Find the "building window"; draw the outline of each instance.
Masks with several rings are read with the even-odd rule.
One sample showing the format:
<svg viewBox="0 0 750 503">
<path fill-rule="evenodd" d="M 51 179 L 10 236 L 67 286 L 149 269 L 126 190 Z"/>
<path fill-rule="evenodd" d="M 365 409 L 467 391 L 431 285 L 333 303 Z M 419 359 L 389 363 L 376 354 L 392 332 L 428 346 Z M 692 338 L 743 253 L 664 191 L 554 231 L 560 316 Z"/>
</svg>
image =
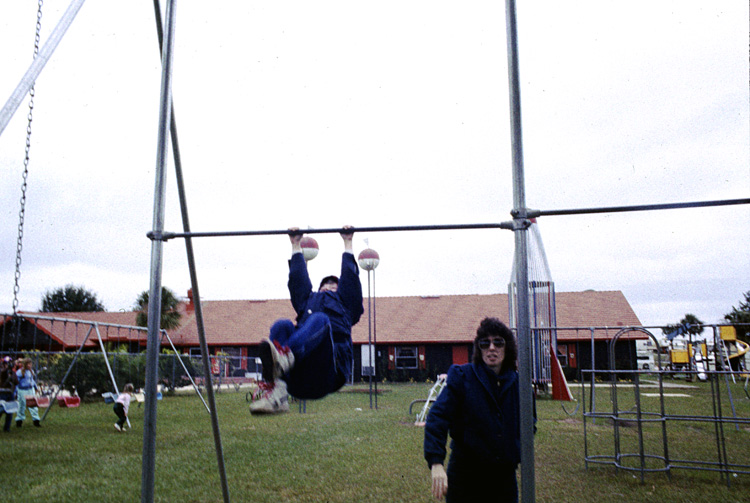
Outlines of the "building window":
<svg viewBox="0 0 750 503">
<path fill-rule="evenodd" d="M 221 352 L 227 355 L 227 359 L 229 363 L 233 366 L 239 367 L 241 363 L 241 352 L 240 348 L 236 347 L 222 347 Z"/>
<path fill-rule="evenodd" d="M 398 369 L 418 369 L 418 348 L 414 346 L 412 347 L 395 347 L 395 367 Z"/>
<path fill-rule="evenodd" d="M 242 364 L 241 353 L 241 349 L 237 347 L 222 347 L 220 351 L 224 354 L 221 360 L 223 366 L 222 370 L 226 376 L 231 376 L 242 375 L 245 373 L 241 370 Z"/>
<path fill-rule="evenodd" d="M 557 352 L 557 358 L 559 362 L 562 367 L 568 367 L 567 345 L 558 345 Z"/>
</svg>

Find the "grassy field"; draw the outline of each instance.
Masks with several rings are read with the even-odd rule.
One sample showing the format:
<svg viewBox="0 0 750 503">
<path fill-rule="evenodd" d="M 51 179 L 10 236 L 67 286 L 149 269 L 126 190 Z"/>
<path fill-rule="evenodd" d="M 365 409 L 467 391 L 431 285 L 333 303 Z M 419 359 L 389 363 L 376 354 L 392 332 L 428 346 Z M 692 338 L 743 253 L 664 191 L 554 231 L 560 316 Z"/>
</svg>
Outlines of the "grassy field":
<svg viewBox="0 0 750 503">
<path fill-rule="evenodd" d="M 295 403 L 290 414 L 255 418 L 249 414 L 244 392 L 222 392 L 216 395 L 231 501 L 240 502 L 430 502 L 428 470 L 421 456 L 423 429 L 414 426 L 408 411 L 410 401 L 428 396 L 429 384 L 380 385 L 379 410 L 370 410 L 368 393 L 340 392 L 319 401 L 308 402 L 306 414 L 300 414 Z M 143 409 L 134 404 L 131 408 L 132 431 L 120 434 L 112 428 L 116 418 L 109 404 L 86 403 L 75 409 L 52 408 L 41 429 L 33 427 L 28 419 L 23 428 L 0 435 L 3 457 L 0 467 L 0 486 L 13 500 L 63 502 L 127 502 L 140 500 Z M 608 466 L 586 466 L 581 410 L 569 417 L 558 401 L 538 401 L 538 432 L 535 438 L 536 501 L 543 502 L 729 502 L 750 502 L 750 475 L 732 476 L 730 488 L 718 473 L 674 469 L 670 477 L 662 473 L 647 474 L 643 484 L 638 474 Z M 155 496 L 158 502 L 220 502 L 222 498 L 209 416 L 197 396 L 168 396 L 158 403 L 156 478 Z M 672 422 L 668 426 L 670 457 L 716 460 L 715 428 L 709 423 Z M 712 405 L 707 384 L 695 384 L 678 392 L 690 397 L 667 396 L 669 414 L 710 414 Z M 614 449 L 613 428 L 607 420 L 588 421 L 589 454 L 611 455 Z M 746 425 L 738 429 L 724 425 L 729 459 L 750 465 L 750 430 Z M 645 425 L 644 434 L 648 451 L 661 454 L 661 425 Z M 620 427 L 621 452 L 639 452 L 635 426 Z M 750 403 L 739 384 L 731 388 L 739 417 L 750 417 Z M 611 397 L 606 387 L 597 392 L 597 411 L 611 410 Z M 617 397 L 621 410 L 634 402 L 632 391 L 622 387 Z M 658 399 L 647 397 L 643 406 L 658 409 Z"/>
</svg>

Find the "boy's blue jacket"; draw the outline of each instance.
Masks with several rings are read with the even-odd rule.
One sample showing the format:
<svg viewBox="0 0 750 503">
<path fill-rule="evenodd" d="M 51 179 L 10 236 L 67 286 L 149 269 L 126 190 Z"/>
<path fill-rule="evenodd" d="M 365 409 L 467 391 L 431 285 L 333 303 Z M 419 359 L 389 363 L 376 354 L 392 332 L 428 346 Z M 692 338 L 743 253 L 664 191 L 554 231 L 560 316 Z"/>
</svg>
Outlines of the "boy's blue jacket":
<svg viewBox="0 0 750 503">
<path fill-rule="evenodd" d="M 352 253 L 344 252 L 342 258 L 341 272 L 337 292 L 321 292 L 313 291 L 313 287 L 309 277 L 305 260 L 302 253 L 294 253 L 289 263 L 290 268 L 288 286 L 290 293 L 292 305 L 297 313 L 297 323 L 300 327 L 310 315 L 317 312 L 325 313 L 330 320 L 332 332 L 351 335 L 351 329 L 359 320 L 364 311 L 363 306 L 362 288 L 359 278 L 359 269 Z"/>
<path fill-rule="evenodd" d="M 450 366 L 445 386 L 431 408 L 426 422 L 424 442 L 424 455 L 429 467 L 436 463 L 443 464 L 446 456 L 446 444 L 448 432 L 452 438 L 449 472 L 455 463 L 490 466 L 495 465 L 514 468 L 520 463 L 520 419 L 518 373 L 514 370 L 506 371 L 496 378 L 486 366 L 471 363 Z"/>
</svg>

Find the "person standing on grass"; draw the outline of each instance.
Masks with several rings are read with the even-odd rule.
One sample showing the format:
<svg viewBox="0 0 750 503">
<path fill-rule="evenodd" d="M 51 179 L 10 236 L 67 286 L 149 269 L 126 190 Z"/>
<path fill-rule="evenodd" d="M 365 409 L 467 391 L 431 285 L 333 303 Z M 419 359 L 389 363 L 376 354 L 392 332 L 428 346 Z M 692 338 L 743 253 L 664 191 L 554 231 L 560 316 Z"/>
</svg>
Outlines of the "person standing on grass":
<svg viewBox="0 0 750 503">
<path fill-rule="evenodd" d="M 514 335 L 506 325 L 496 318 L 486 318 L 481 321 L 474 341 L 472 362 L 464 365 L 453 365 L 449 369 L 445 386 L 432 406 L 426 421 L 424 440 L 424 456 L 431 471 L 433 496 L 438 499 L 445 497 L 448 503 L 488 501 L 516 503 L 518 499 L 516 470 L 520 460 L 520 412 L 518 374 L 516 370 L 517 346 Z M 451 455 L 446 472 L 444 465 L 448 433 L 451 438 Z"/>
<path fill-rule="evenodd" d="M 8 356 L 4 357 L 0 363 L 0 399 L 6 402 L 13 402 L 17 383 L 17 377 L 12 367 L 12 359 Z M 11 427 L 12 417 L 12 412 L 9 412 L 4 409 L 0 413 L 0 417 L 4 414 L 6 415 L 3 430 L 5 432 L 9 432 Z"/>
<path fill-rule="evenodd" d="M 124 387 L 122 392 L 118 396 L 113 407 L 113 409 L 118 418 L 118 422 L 114 423 L 114 427 L 118 432 L 123 432 L 127 430 L 126 424 L 131 398 L 134 392 L 134 386 L 128 382 Z"/>
<path fill-rule="evenodd" d="M 288 285 L 292 304 L 297 314 L 296 325 L 290 320 L 279 320 L 271 326 L 269 339 L 262 341 L 259 348 L 264 382 L 260 383 L 260 395 L 250 406 L 250 413 L 275 413 L 289 411 L 288 394 L 301 399 L 316 399 L 338 390 L 351 377 L 353 353 L 351 329 L 359 320 L 364 311 L 359 269 L 352 248 L 353 229 L 346 225 L 340 233 L 344 243 L 340 277 L 330 276 L 323 278 L 317 291 L 313 291 L 301 245 L 302 235 L 298 228 L 291 228 L 289 236 L 292 247 Z"/>
<path fill-rule="evenodd" d="M 38 388 L 32 367 L 33 363 L 30 358 L 26 358 L 21 361 L 20 367 L 16 372 L 16 376 L 18 380 L 17 388 L 18 411 L 16 414 L 16 426 L 21 427 L 26 417 L 26 397 L 35 397 Z M 34 426 L 41 427 L 40 418 L 37 406 L 27 407 L 32 418 Z"/>
</svg>

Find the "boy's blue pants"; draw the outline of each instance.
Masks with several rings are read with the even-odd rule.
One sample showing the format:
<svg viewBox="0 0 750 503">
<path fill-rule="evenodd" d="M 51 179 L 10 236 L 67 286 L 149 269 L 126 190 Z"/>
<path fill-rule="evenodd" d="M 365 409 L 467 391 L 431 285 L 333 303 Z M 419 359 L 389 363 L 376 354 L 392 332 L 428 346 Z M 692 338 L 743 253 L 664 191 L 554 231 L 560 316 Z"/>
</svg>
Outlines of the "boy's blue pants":
<svg viewBox="0 0 750 503">
<path fill-rule="evenodd" d="M 296 361 L 290 372 L 283 377 L 292 396 L 302 399 L 317 399 L 337 390 L 350 378 L 352 367 L 352 345 L 350 336 L 339 334 L 334 337 L 328 317 L 322 313 L 315 313 L 308 318 L 303 326 L 297 328 L 291 320 L 279 320 L 272 325 L 270 332 L 270 340 L 289 347 L 294 355 Z"/>
</svg>

